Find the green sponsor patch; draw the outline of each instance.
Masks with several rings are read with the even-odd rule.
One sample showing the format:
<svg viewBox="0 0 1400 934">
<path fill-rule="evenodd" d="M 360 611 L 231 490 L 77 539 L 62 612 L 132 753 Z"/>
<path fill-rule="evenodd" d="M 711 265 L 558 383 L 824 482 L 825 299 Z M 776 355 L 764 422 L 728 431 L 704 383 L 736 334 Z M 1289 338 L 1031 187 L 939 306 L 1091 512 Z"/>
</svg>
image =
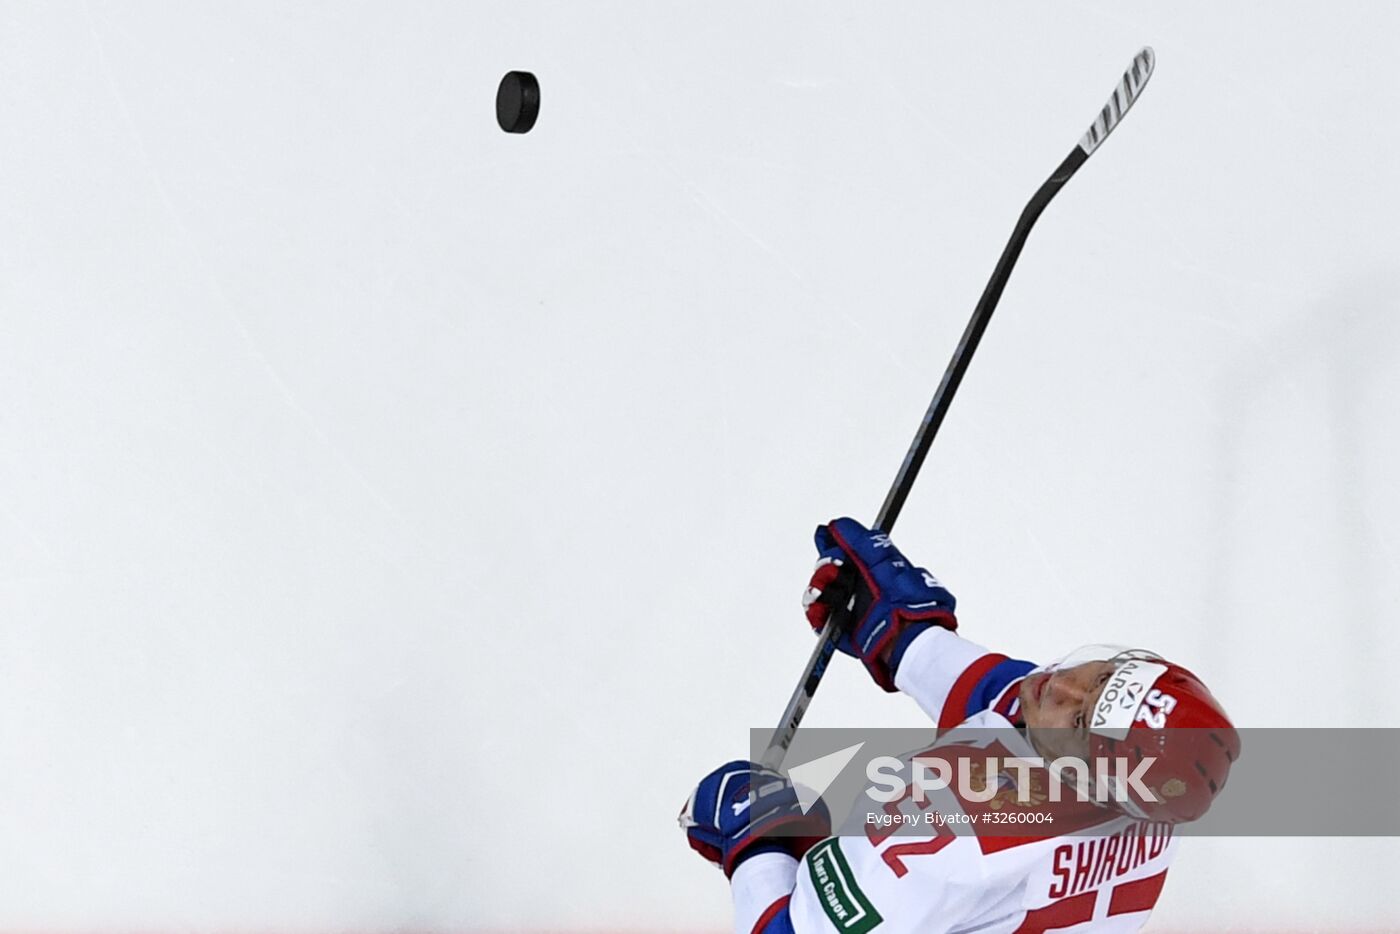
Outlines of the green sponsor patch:
<svg viewBox="0 0 1400 934">
<path fill-rule="evenodd" d="M 881 923 L 883 919 L 859 887 L 836 838 L 830 838 L 812 848 L 805 857 L 815 892 L 826 914 L 837 929 L 848 934 L 865 934 Z"/>
</svg>

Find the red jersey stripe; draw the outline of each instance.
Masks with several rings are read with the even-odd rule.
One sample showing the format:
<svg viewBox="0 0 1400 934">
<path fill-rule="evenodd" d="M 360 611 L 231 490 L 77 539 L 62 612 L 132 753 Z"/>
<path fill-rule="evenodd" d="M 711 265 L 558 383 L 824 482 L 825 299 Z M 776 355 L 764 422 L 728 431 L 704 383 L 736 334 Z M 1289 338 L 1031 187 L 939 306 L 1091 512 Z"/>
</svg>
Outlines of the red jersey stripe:
<svg viewBox="0 0 1400 934">
<path fill-rule="evenodd" d="M 759 918 L 752 929 L 751 934 L 760 934 L 767 925 L 782 911 L 789 905 L 791 895 L 784 895 L 768 907 Z"/>
<path fill-rule="evenodd" d="M 956 727 L 965 721 L 968 715 L 966 709 L 976 686 L 996 665 L 1008 660 L 1008 656 L 994 653 L 983 656 L 968 667 L 956 680 L 940 713 L 938 724 L 940 729 L 950 729 Z"/>
</svg>

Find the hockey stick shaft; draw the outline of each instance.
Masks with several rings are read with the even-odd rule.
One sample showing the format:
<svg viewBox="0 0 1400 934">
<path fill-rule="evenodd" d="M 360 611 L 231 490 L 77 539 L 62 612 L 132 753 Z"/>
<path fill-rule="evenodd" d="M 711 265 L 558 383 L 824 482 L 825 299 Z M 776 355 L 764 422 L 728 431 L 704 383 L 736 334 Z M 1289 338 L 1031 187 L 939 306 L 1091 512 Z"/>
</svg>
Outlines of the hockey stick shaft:
<svg viewBox="0 0 1400 934">
<path fill-rule="evenodd" d="M 893 528 L 993 314 L 1034 224 L 1053 198 L 1118 124 L 1146 85 L 1156 62 L 1152 49 L 1144 48 L 1133 60 L 1109 100 L 1087 132 L 1025 206 L 983 292 L 872 526 L 888 534 Z M 845 610 L 834 607 L 760 762 L 766 767 L 779 768 L 834 653 L 847 619 Z"/>
</svg>

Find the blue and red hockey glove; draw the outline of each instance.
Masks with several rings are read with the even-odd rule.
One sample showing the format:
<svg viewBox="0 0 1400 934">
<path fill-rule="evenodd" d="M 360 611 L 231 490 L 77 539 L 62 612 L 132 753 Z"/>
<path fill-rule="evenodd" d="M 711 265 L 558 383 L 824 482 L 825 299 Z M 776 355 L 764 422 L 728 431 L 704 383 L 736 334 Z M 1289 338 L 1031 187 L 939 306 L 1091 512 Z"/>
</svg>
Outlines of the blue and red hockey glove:
<svg viewBox="0 0 1400 934">
<path fill-rule="evenodd" d="M 843 603 L 851 609 L 851 617 L 838 643 L 838 649 L 861 660 L 874 679 L 886 691 L 895 692 L 894 678 L 905 649 L 920 633 L 935 625 L 956 630 L 955 598 L 928 570 L 911 565 L 884 533 L 870 530 L 852 518 L 840 518 L 816 529 L 815 540 L 820 557 L 803 599 L 809 624 L 820 633 L 834 605 Z"/>
<path fill-rule="evenodd" d="M 805 814 L 791 785 L 781 774 L 752 762 L 737 760 L 720 767 L 701 780 L 681 811 L 679 823 L 686 832 L 691 848 L 719 867 L 729 878 L 744 859 L 762 852 L 784 852 L 799 859 L 813 845 L 830 834 L 829 812 L 819 798 Z"/>
</svg>

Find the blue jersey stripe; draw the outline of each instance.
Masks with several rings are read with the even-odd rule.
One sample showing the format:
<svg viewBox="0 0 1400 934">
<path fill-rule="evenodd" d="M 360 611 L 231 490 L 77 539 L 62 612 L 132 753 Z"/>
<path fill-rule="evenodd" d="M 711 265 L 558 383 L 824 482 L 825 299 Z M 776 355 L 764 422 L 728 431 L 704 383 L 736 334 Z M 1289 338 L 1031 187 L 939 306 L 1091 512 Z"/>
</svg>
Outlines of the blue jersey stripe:
<svg viewBox="0 0 1400 934">
<path fill-rule="evenodd" d="M 973 687 L 963 713 L 965 719 L 990 708 L 994 700 L 1013 682 L 1023 677 L 1036 667 L 1033 663 L 1021 660 L 1008 659 L 999 663 L 986 672 Z"/>
</svg>

